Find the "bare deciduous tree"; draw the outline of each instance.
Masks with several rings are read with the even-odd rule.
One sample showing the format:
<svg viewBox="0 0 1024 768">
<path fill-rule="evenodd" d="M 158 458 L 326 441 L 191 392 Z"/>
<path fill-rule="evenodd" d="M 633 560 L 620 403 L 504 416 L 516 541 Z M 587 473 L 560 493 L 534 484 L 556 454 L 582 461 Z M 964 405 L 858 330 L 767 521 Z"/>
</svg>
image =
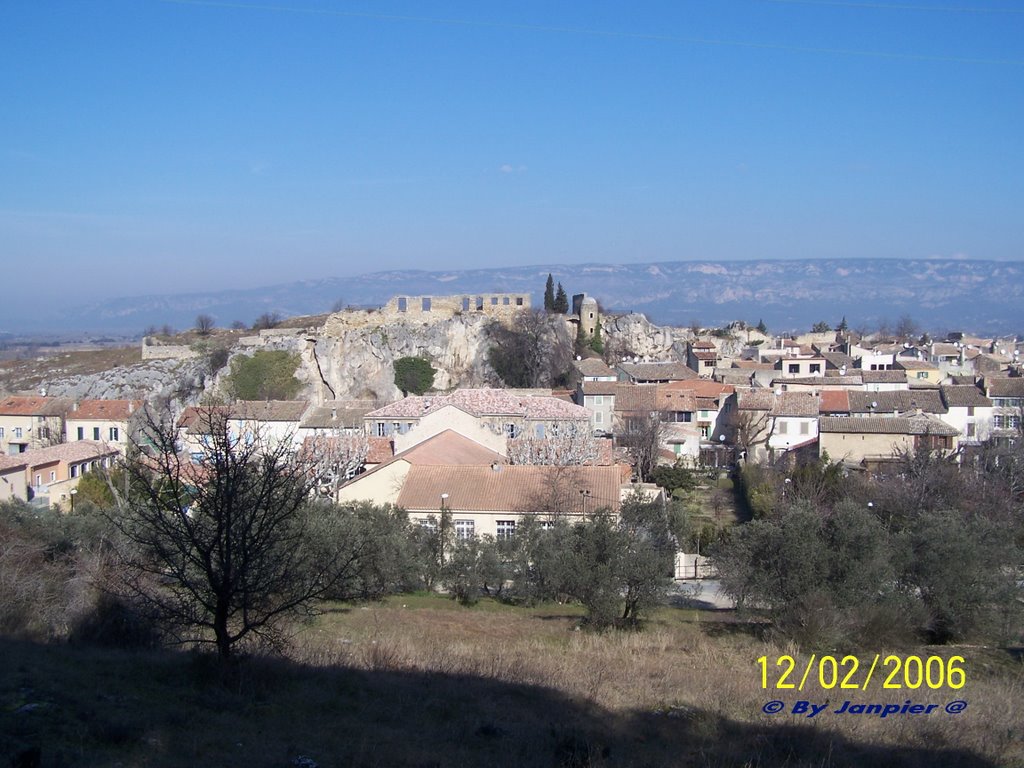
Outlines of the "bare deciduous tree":
<svg viewBox="0 0 1024 768">
<path fill-rule="evenodd" d="M 215 320 L 211 315 L 205 314 L 200 314 L 196 317 L 195 324 L 195 328 L 198 334 L 204 336 L 208 335 L 215 325 Z"/>
<path fill-rule="evenodd" d="M 622 431 L 617 434 L 617 444 L 629 450 L 634 468 L 638 477 L 644 481 L 648 481 L 657 464 L 662 443 L 664 428 L 660 413 L 656 411 L 650 412 L 636 412 L 628 414 L 625 418 Z"/>
<path fill-rule="evenodd" d="M 509 439 L 507 444 L 509 462 L 513 464 L 565 466 L 588 464 L 594 463 L 599 457 L 600 447 L 593 435 L 588 421 L 566 423 L 550 430 L 550 434 L 542 438 L 532 437 L 525 435 Z"/>
</svg>

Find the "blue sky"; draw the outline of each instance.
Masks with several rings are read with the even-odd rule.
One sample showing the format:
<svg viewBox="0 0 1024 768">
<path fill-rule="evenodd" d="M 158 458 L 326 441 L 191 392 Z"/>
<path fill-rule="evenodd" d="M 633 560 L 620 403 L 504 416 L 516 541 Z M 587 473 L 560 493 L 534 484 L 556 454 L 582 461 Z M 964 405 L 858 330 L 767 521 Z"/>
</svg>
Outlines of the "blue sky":
<svg viewBox="0 0 1024 768">
<path fill-rule="evenodd" d="M 0 316 L 31 310 L 42 292 L 73 304 L 118 295 L 239 287 L 396 268 L 443 268 L 567 262 L 758 258 L 950 257 L 1021 259 L 1024 218 L 1024 3 L 993 0 L 676 0 L 672 2 L 432 2 L 12 0 L 0 12 L 0 240 L 7 307 Z"/>
</svg>

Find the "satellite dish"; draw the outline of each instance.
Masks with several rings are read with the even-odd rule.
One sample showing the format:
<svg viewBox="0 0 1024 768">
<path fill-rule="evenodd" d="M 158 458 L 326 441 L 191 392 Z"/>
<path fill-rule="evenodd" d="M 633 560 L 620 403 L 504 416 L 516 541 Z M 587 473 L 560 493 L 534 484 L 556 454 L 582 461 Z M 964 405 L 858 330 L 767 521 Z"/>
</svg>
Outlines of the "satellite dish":
<svg viewBox="0 0 1024 768">
<path fill-rule="evenodd" d="M 579 355 L 577 355 L 576 358 L 577 361 L 581 361 L 582 359 L 583 358 Z"/>
<path fill-rule="evenodd" d="M 872 401 L 870 405 L 871 408 L 877 408 L 877 401 Z"/>
<path fill-rule="evenodd" d="M 782 390 L 781 388 L 777 388 L 773 391 L 776 396 L 780 396 L 782 394 Z"/>
</svg>

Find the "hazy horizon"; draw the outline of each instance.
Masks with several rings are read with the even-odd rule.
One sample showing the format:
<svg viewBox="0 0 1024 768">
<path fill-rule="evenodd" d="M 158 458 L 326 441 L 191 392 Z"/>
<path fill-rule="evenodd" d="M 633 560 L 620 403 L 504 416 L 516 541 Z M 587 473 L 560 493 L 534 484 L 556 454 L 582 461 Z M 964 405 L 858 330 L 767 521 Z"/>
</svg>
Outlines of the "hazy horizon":
<svg viewBox="0 0 1024 768">
<path fill-rule="evenodd" d="M 1004 2 L 973 2 L 968 6 L 769 0 L 488 5 L 464 2 L 341 4 L 319 0 L 285 0 L 271 4 L 206 0 L 114 0 L 98 5 L 41 1 L 8 7 L 0 34 L 0 60 L 6 73 L 0 132 L 0 242 L 7 290 L 0 325 L 52 305 L 73 306 L 112 298 L 250 288 L 400 269 L 434 270 L 523 265 L 824 258 L 1020 260 L 1024 167 L 1018 136 L 1024 110 L 1024 10 Z"/>
</svg>

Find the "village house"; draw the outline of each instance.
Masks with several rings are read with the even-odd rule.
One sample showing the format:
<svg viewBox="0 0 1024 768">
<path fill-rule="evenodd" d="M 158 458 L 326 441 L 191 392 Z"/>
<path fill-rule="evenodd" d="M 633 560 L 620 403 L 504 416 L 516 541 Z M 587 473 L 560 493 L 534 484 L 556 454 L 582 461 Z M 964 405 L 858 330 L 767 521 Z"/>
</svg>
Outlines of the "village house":
<svg viewBox="0 0 1024 768">
<path fill-rule="evenodd" d="M 924 451 L 940 451 L 948 455 L 957 451 L 959 431 L 930 414 L 917 414 L 912 416 L 889 417 L 875 416 L 852 418 L 822 415 L 819 425 L 819 454 L 852 467 L 866 469 L 872 472 L 883 471 L 884 467 L 899 459 L 900 455 Z"/>
<path fill-rule="evenodd" d="M 646 384 L 667 383 L 677 381 L 683 381 L 697 378 L 697 373 L 683 363 L 672 361 L 663 361 L 661 362 L 620 362 L 617 367 L 619 381 L 637 384 Z"/>
<path fill-rule="evenodd" d="M 932 363 L 922 360 L 897 360 L 894 366 L 895 370 L 905 370 L 908 381 L 912 384 L 938 386 L 946 376 L 938 367 Z"/>
<path fill-rule="evenodd" d="M 711 341 L 695 341 L 688 344 L 687 357 L 687 366 L 701 376 L 707 378 L 711 378 L 721 359 L 717 349 Z"/>
<path fill-rule="evenodd" d="M 994 438 L 1018 438 L 1021 433 L 1024 410 L 1024 377 L 992 377 L 986 376 L 983 382 L 985 393 L 992 403 L 993 407 L 992 422 Z"/>
<path fill-rule="evenodd" d="M 338 502 L 369 501 L 376 504 L 393 503 L 407 510 L 411 520 L 423 525 L 437 525 L 443 513 L 450 514 L 454 533 L 460 540 L 487 534 L 498 539 L 511 538 L 524 515 L 535 515 L 544 522 L 556 515 L 579 517 L 605 509 L 616 513 L 623 498 L 635 484 L 622 482 L 629 474 L 629 467 L 612 464 L 597 466 L 566 466 L 509 465 L 504 455 L 452 430 L 446 430 L 422 441 L 353 479 L 338 490 Z"/>
<path fill-rule="evenodd" d="M 943 421 L 958 430 L 961 436 L 960 443 L 976 445 L 988 439 L 992 435 L 994 409 L 992 401 L 975 385 L 942 385 L 939 392 L 948 412 L 939 416 Z"/>
<path fill-rule="evenodd" d="M 29 497 L 35 499 L 46 497 L 49 503 L 61 504 L 67 500 L 83 474 L 95 469 L 112 467 L 120 456 L 118 450 L 104 443 L 85 440 L 60 444 L 28 451 L 18 456 L 18 460 L 25 463 L 25 477 Z"/>
<path fill-rule="evenodd" d="M 453 430 L 496 452 L 507 455 L 507 440 L 523 436 L 538 439 L 577 431 L 590 432 L 591 417 L 586 408 L 552 396 L 547 390 L 460 389 L 444 395 L 411 396 L 374 410 L 364 415 L 364 427 L 370 436 L 391 438 L 396 454 L 447 430 Z"/>
<path fill-rule="evenodd" d="M 0 400 L 0 452 L 11 455 L 60 443 L 64 438 L 64 418 L 72 403 L 66 399 L 41 396 L 10 396 Z"/>
<path fill-rule="evenodd" d="M 27 464 L 23 454 L 15 456 L 0 455 L 0 502 L 15 500 L 20 500 L 24 501 L 28 499 L 26 474 Z"/>
<path fill-rule="evenodd" d="M 73 403 L 67 414 L 65 422 L 66 438 L 68 442 L 88 440 L 96 442 L 102 442 L 116 448 L 123 456 L 132 437 L 133 427 L 132 422 L 145 403 L 141 400 L 84 400 Z"/>
</svg>

